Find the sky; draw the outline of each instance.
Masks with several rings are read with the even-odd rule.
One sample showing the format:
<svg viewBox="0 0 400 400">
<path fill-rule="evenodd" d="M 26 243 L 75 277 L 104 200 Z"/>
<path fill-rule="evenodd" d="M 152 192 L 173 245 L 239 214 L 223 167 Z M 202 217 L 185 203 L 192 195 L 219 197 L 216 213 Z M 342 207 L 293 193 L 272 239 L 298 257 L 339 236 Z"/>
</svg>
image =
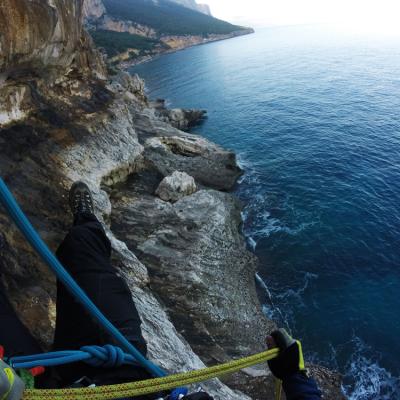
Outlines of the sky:
<svg viewBox="0 0 400 400">
<path fill-rule="evenodd" d="M 268 26 L 302 24 L 326 24 L 349 30 L 362 31 L 378 33 L 400 33 L 400 0 L 198 0 L 198 2 L 208 3 L 214 16 L 231 22 L 258 27 L 263 26 Z"/>
</svg>

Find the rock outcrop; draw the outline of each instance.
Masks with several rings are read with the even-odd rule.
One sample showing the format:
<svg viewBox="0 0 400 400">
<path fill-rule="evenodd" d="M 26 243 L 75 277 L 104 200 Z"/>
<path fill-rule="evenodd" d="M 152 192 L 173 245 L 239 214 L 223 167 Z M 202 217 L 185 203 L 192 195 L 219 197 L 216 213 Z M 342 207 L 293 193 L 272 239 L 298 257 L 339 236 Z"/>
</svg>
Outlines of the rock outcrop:
<svg viewBox="0 0 400 400">
<path fill-rule="evenodd" d="M 241 174 L 234 154 L 198 136 L 180 131 L 162 119 L 146 99 L 143 82 L 136 76 L 121 74 L 109 80 L 104 64 L 82 28 L 82 4 L 80 0 L 4 0 L 0 6 L 0 37 L 2 49 L 0 67 L 0 88 L 0 166 L 1 174 L 33 224 L 52 250 L 56 249 L 71 224 L 67 203 L 68 189 L 73 181 L 84 179 L 93 191 L 97 215 L 104 224 L 113 247 L 113 264 L 127 281 L 143 322 L 142 328 L 149 350 L 149 357 L 171 373 L 198 368 L 210 363 L 252 353 L 263 348 L 263 334 L 274 324 L 264 317 L 257 299 L 254 278 L 256 259 L 247 249 L 240 233 L 240 205 L 228 192 Z M 0 209 L 0 277 L 15 308 L 24 322 L 46 350 L 51 345 L 55 318 L 55 279 L 26 243 L 4 212 Z M 160 182 L 175 171 L 182 171 L 193 177 L 199 190 L 173 203 L 163 201 L 154 195 Z M 231 389 L 217 379 L 203 385 L 216 399 L 248 400 L 249 396 Z M 253 370 L 233 379 L 236 383 L 255 375 Z M 268 380 L 266 368 L 261 368 L 261 374 Z M 262 390 L 271 395 L 269 386 Z"/>
<path fill-rule="evenodd" d="M 148 26 L 137 23 L 132 21 L 128 21 L 116 19 L 111 17 L 107 15 L 102 15 L 100 19 L 96 21 L 97 27 L 102 29 L 119 32 L 125 32 L 129 33 L 150 38 L 156 38 L 157 34 L 155 30 Z"/>
<path fill-rule="evenodd" d="M 185 109 L 178 108 L 172 109 L 168 109 L 165 104 L 165 101 L 161 99 L 157 99 L 157 100 L 150 103 L 153 108 L 155 109 L 156 115 L 166 122 L 170 123 L 174 127 L 181 130 L 186 131 L 194 126 L 202 123 L 206 117 L 207 113 L 207 110 Z"/>
</svg>

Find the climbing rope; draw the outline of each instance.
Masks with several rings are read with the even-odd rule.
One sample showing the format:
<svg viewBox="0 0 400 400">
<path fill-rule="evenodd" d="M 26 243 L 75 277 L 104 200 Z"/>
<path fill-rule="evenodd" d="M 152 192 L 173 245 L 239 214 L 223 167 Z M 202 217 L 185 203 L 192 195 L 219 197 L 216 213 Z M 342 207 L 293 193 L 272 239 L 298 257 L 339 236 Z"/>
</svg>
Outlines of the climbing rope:
<svg viewBox="0 0 400 400">
<path fill-rule="evenodd" d="M 110 345 L 102 346 L 84 346 L 78 351 L 62 351 L 52 352 L 35 355 L 11 357 L 8 362 L 14 369 L 29 369 L 37 367 L 53 367 L 82 361 L 94 367 L 117 368 L 123 365 L 138 365 L 138 363 L 133 356 L 124 352 L 121 348 Z"/>
<path fill-rule="evenodd" d="M 43 260 L 52 270 L 72 295 L 89 313 L 118 343 L 123 349 L 112 346 L 99 347 L 95 346 L 87 346 L 78 351 L 65 351 L 31 356 L 17 357 L 11 360 L 14 368 L 29 368 L 29 366 L 37 366 L 39 361 L 41 366 L 48 366 L 64 364 L 69 362 L 84 361 L 100 366 L 117 366 L 126 363 L 138 363 L 158 378 L 138 382 L 90 388 L 39 390 L 31 389 L 25 390 L 23 400 L 48 400 L 52 399 L 67 400 L 101 400 L 126 398 L 166 391 L 179 387 L 201 382 L 239 371 L 245 368 L 265 362 L 277 357 L 279 353 L 278 349 L 271 350 L 224 364 L 189 372 L 167 376 L 162 369 L 145 358 L 119 331 L 100 311 L 68 273 L 40 237 L 24 214 L 2 178 L 0 178 L 0 201 L 23 235 Z"/>
<path fill-rule="evenodd" d="M 162 369 L 145 358 L 121 333 L 104 315 L 68 273 L 37 233 L 21 209 L 1 177 L 0 179 L 0 201 L 8 213 L 27 240 L 47 265 L 48 265 L 71 294 L 103 328 L 106 332 L 110 334 L 124 350 L 130 354 L 137 360 L 139 364 L 145 368 L 154 376 L 161 377 L 167 375 Z"/>
<path fill-rule="evenodd" d="M 238 371 L 270 360 L 277 357 L 279 353 L 279 349 L 273 349 L 268 351 L 220 365 L 193 371 L 172 375 L 165 377 L 129 383 L 89 388 L 39 390 L 31 389 L 25 391 L 23 400 L 47 400 L 51 399 L 58 400 L 102 400 L 127 398 L 166 391 L 179 386 L 184 386 L 205 381 Z"/>
</svg>

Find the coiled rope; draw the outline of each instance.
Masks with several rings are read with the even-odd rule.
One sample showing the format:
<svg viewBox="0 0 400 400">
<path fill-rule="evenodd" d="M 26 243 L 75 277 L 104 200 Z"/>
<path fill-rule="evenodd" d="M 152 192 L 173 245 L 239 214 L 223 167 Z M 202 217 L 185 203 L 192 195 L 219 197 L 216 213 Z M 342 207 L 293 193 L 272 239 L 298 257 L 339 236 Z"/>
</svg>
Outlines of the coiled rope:
<svg viewBox="0 0 400 400">
<path fill-rule="evenodd" d="M 184 386 L 196 383 L 202 382 L 228 374 L 234 373 L 246 368 L 265 362 L 277 357 L 279 353 L 279 349 L 273 349 L 268 351 L 244 358 L 208 368 L 172 375 L 165 377 L 148 380 L 122 384 L 96 387 L 92 388 L 62 389 L 38 390 L 33 389 L 25 391 L 23 400 L 47 400 L 51 399 L 58 400 L 102 400 L 127 398 L 170 390 L 178 386 Z"/>
<path fill-rule="evenodd" d="M 113 368 L 117 368 L 123 365 L 139 365 L 133 356 L 124 352 L 121 348 L 111 345 L 106 345 L 104 346 L 84 346 L 78 351 L 61 351 L 25 356 L 19 356 L 8 358 L 8 362 L 14 369 L 29 369 L 41 366 L 44 367 L 53 367 L 82 361 L 94 367 Z"/>
</svg>

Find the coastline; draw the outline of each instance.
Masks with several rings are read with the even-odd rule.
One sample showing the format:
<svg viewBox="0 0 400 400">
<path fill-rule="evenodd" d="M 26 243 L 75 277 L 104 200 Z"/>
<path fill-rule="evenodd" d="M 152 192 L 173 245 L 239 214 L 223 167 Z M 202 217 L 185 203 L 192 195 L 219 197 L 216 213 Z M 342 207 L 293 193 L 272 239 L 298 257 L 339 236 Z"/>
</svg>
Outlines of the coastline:
<svg viewBox="0 0 400 400">
<path fill-rule="evenodd" d="M 121 61 L 118 65 L 121 69 L 126 70 L 134 66 L 149 62 L 160 57 L 164 55 L 170 54 L 190 48 L 195 46 L 199 46 L 204 45 L 215 42 L 232 39 L 238 37 L 253 34 L 256 32 L 253 28 L 248 28 L 241 30 L 232 32 L 231 34 L 223 35 L 216 35 L 210 38 L 203 38 L 197 42 L 194 43 L 190 41 L 184 46 L 161 51 L 155 54 L 151 55 L 141 56 L 136 58 L 129 61 Z"/>
</svg>

